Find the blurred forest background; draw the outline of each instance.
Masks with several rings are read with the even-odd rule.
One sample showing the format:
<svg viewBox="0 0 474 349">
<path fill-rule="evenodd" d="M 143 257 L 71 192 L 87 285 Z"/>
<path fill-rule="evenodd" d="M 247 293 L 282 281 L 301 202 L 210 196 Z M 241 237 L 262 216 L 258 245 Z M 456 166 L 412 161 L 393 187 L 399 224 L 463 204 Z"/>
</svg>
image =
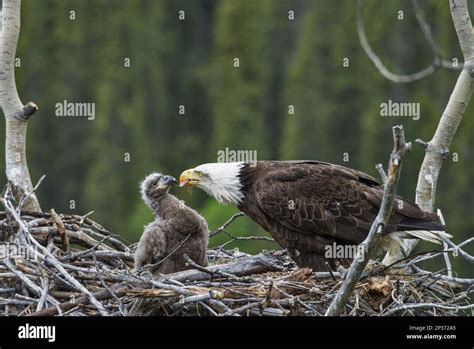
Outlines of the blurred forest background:
<svg viewBox="0 0 474 349">
<path fill-rule="evenodd" d="M 29 121 L 28 142 L 28 162 L 34 183 L 44 174 L 48 175 L 37 192 L 43 209 L 55 208 L 59 212 L 82 214 L 94 210 L 92 218 L 129 241 L 136 241 L 153 215 L 140 199 L 138 183 L 146 174 L 155 171 L 178 176 L 182 170 L 207 162 L 216 162 L 218 149 L 257 150 L 259 159 L 318 159 L 360 169 L 378 177 L 373 165 L 380 162 L 386 164 L 392 147 L 391 126 L 402 122 L 408 140 L 431 138 L 459 73 L 441 69 L 422 81 L 406 84 L 395 84 L 383 78 L 361 48 L 356 30 L 356 0 L 198 0 L 93 0 L 23 0 L 22 24 L 17 55 L 22 61 L 16 71 L 19 94 L 24 102 L 35 101 L 41 110 Z M 409 0 L 365 0 L 364 19 L 369 42 L 388 68 L 396 73 L 409 74 L 431 64 L 433 55 L 417 23 Z M 436 203 L 443 211 L 455 243 L 472 236 L 474 228 L 474 191 L 472 185 L 474 170 L 474 107 L 469 105 L 451 150 L 459 155 L 458 161 L 447 160 L 441 172 Z M 446 1 L 420 0 L 436 40 L 449 60 L 462 57 Z M 219 205 L 198 189 L 190 192 L 177 188 L 172 191 L 205 216 L 211 229 L 217 228 L 237 210 Z M 424 152 L 416 145 L 405 161 L 398 193 L 413 200 L 418 172 Z M 380 105 L 390 99 L 396 102 L 415 102 L 421 104 L 421 119 L 416 121 L 409 117 L 380 117 Z M 65 101 L 95 103 L 96 119 L 88 121 L 86 117 L 60 117 L 55 115 L 55 104 Z M 241 217 L 228 231 L 240 235 L 263 234 L 253 222 Z M 259 241 L 229 245 L 252 253 L 277 246 Z M 472 274 L 472 268 L 455 260 L 454 266 L 465 275 Z M 432 245 L 420 244 L 418 250 L 439 248 Z M 178 20 L 179 10 L 185 10 L 185 21 Z M 221 237 L 210 240 L 215 245 L 226 239 Z M 240 58 L 240 68 L 234 68 L 234 58 Z M 179 115 L 179 105 L 185 105 L 185 115 Z M 288 105 L 294 105 L 294 116 L 288 113 Z M 294 10 L 294 21 L 287 18 L 290 10 Z M 344 153 L 349 153 L 349 162 L 343 162 Z M 349 58 L 349 66 L 344 68 L 344 58 Z"/>
</svg>

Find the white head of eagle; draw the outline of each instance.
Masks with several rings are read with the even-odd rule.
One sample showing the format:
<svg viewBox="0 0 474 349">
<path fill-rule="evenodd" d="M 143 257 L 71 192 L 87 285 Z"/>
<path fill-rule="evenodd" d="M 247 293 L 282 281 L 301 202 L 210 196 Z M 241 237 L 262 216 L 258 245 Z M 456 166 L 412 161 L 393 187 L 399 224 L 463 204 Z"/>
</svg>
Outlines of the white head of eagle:
<svg viewBox="0 0 474 349">
<path fill-rule="evenodd" d="M 242 186 L 239 176 L 241 169 L 245 164 L 242 162 L 232 162 L 230 163 L 211 163 L 203 164 L 192 169 L 188 169 L 182 173 L 179 180 L 181 186 L 193 185 L 199 187 L 217 200 L 217 202 L 238 205 L 242 202 L 244 195 L 241 190 Z"/>
</svg>

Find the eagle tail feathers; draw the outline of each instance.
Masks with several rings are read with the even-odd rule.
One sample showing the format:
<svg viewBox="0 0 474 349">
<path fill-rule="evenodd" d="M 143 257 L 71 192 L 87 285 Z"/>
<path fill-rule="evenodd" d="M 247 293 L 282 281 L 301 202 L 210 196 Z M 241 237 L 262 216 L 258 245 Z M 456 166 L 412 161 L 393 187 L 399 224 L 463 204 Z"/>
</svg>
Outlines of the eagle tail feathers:
<svg viewBox="0 0 474 349">
<path fill-rule="evenodd" d="M 409 230 L 407 231 L 396 231 L 382 238 L 377 254 L 381 254 L 381 252 L 386 251 L 388 252 L 382 261 L 382 264 L 389 265 L 393 263 L 400 251 L 408 251 L 408 245 L 404 239 L 411 238 L 415 238 L 437 244 L 442 244 L 443 240 L 452 238 L 452 235 L 445 232 L 446 231 L 428 230 Z"/>
<path fill-rule="evenodd" d="M 438 244 L 442 244 L 443 240 L 452 238 L 452 235 L 445 232 L 446 231 L 426 230 L 410 230 L 408 231 L 404 231 L 403 233 L 407 234 L 409 238 L 415 238 L 426 241 Z"/>
</svg>

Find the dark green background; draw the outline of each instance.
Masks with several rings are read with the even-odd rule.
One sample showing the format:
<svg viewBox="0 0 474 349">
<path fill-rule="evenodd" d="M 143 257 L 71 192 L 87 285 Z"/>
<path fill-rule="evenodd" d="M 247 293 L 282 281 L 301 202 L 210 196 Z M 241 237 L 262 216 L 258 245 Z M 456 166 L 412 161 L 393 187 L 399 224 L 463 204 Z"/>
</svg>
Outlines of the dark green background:
<svg viewBox="0 0 474 349">
<path fill-rule="evenodd" d="M 35 101 L 41 109 L 29 122 L 28 143 L 29 164 L 34 183 L 43 174 L 48 175 L 38 191 L 43 208 L 80 214 L 95 211 L 92 218 L 130 241 L 137 241 L 143 226 L 153 217 L 138 194 L 138 182 L 149 172 L 158 171 L 176 176 L 183 170 L 202 163 L 216 161 L 218 151 L 226 148 L 257 150 L 259 159 L 318 159 L 357 168 L 376 176 L 374 165 L 379 162 L 386 164 L 392 147 L 391 125 L 403 123 L 408 140 L 431 138 L 459 73 L 440 69 L 424 80 L 408 84 L 394 84 L 381 76 L 361 48 L 356 30 L 356 1 L 250 0 L 150 0 L 146 1 L 78 0 L 23 0 L 22 25 L 17 56 L 21 58 L 21 66 L 16 70 L 19 94 L 24 102 Z M 397 73 L 411 73 L 430 65 L 433 55 L 418 26 L 409 1 L 365 0 L 364 17 L 369 40 L 388 68 Z M 474 171 L 474 108 L 470 105 L 450 151 L 459 153 L 459 162 L 448 160 L 444 165 L 438 185 L 437 206 L 442 209 L 455 242 L 471 237 L 474 227 L 472 178 Z M 433 32 L 447 59 L 462 58 L 446 0 L 420 1 Z M 236 209 L 218 205 L 198 189 L 190 193 L 178 188 L 172 191 L 206 216 L 211 229 L 218 228 Z M 405 197 L 414 199 L 418 171 L 424 154 L 416 145 L 405 161 L 399 191 Z M 421 104 L 421 119 L 415 122 L 409 117 L 380 117 L 380 104 L 390 99 L 396 102 L 416 102 Z M 57 117 L 54 104 L 65 101 L 96 103 L 96 120 L 77 117 Z M 236 234 L 253 235 L 262 233 L 252 221 L 243 217 L 228 230 Z M 243 250 L 255 252 L 275 245 L 248 242 L 237 245 Z M 459 256 L 453 263 L 463 275 L 472 274 L 472 266 L 460 263 Z M 186 21 L 178 21 L 178 10 L 185 10 Z M 420 244 L 419 251 L 439 247 L 427 244 Z M 178 105 L 185 105 L 186 115 L 178 115 Z M 295 21 L 288 21 L 288 10 L 295 11 Z M 131 68 L 124 68 L 125 57 L 131 58 Z M 240 58 L 240 68 L 233 68 L 234 57 Z M 69 209 L 69 200 L 76 200 L 76 210 Z M 288 115 L 289 104 L 295 106 L 295 115 Z M 126 152 L 131 154 L 131 162 L 123 161 Z M 350 161 L 343 163 L 344 152 L 349 153 Z M 343 68 L 344 57 L 349 58 L 349 67 Z M 75 11 L 76 20 L 70 20 L 70 10 Z M 224 237 L 211 240 L 213 244 L 224 241 Z M 405 19 L 397 20 L 400 9 Z"/>
</svg>

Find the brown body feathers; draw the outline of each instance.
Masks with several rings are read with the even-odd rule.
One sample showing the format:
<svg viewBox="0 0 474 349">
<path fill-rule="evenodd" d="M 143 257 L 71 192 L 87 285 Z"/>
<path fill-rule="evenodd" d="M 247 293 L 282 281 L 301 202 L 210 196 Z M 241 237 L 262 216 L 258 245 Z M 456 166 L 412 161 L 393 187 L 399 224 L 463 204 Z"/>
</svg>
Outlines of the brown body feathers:
<svg viewBox="0 0 474 349">
<path fill-rule="evenodd" d="M 139 269 L 145 265 L 152 265 L 153 274 L 167 274 L 191 268 L 183 258 L 186 253 L 193 261 L 202 266 L 207 266 L 207 257 L 206 253 L 209 233 L 207 223 L 203 217 L 174 196 L 168 192 L 169 186 L 176 183 L 173 177 L 151 174 L 143 181 L 141 188 L 143 199 L 154 212 L 155 220 L 146 226 L 138 244 L 135 254 L 135 268 Z"/>
</svg>

